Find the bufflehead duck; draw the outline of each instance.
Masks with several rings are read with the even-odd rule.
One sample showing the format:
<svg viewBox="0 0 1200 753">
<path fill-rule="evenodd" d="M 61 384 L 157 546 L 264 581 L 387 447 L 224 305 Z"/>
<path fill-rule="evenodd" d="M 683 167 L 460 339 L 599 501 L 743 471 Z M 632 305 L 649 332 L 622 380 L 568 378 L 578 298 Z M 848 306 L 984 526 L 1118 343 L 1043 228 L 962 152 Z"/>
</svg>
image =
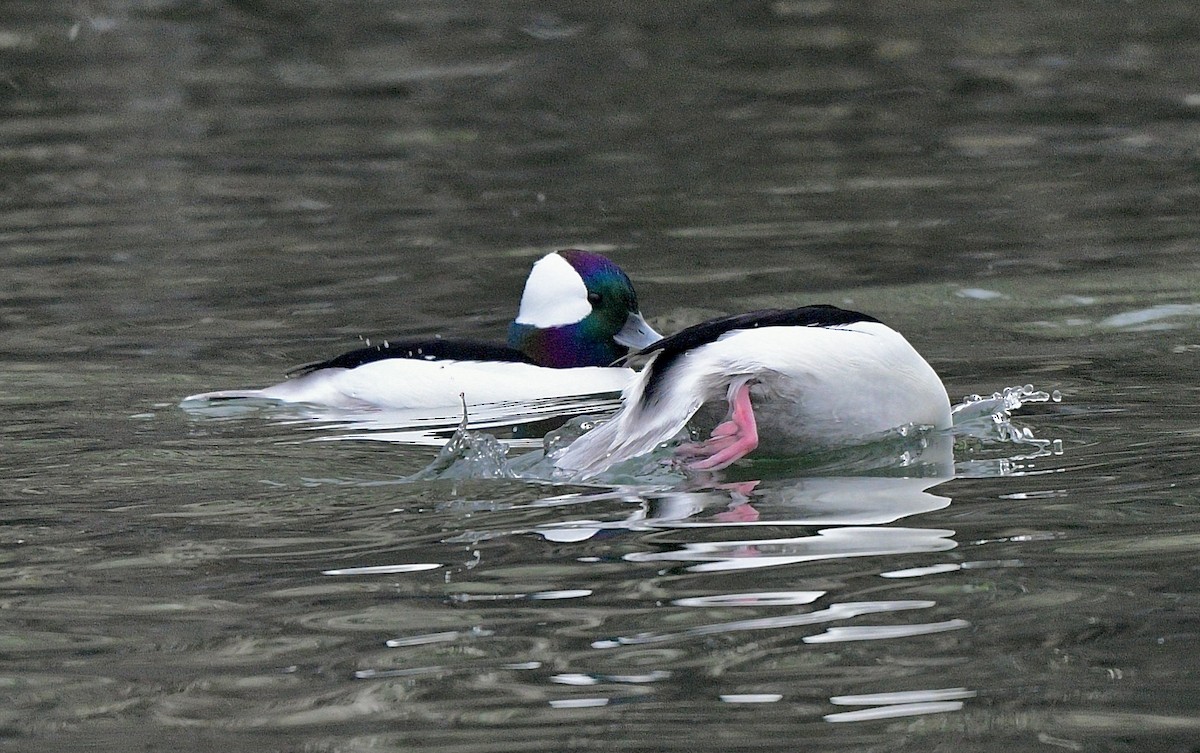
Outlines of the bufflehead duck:
<svg viewBox="0 0 1200 753">
<path fill-rule="evenodd" d="M 788 310 L 763 310 L 699 323 L 648 347 L 632 357 L 649 356 L 648 364 L 624 391 L 621 408 L 610 420 L 572 443 L 556 461 L 556 466 L 580 477 L 592 476 L 615 464 L 648 452 L 677 434 L 704 405 L 723 397 L 729 411 L 707 440 L 679 448 L 692 470 L 713 470 L 726 467 L 763 444 L 780 451 L 853 445 L 890 430 L 912 425 L 942 429 L 951 426 L 949 399 L 938 375 L 903 336 L 871 316 L 821 304 Z"/>
<path fill-rule="evenodd" d="M 438 340 L 392 342 L 361 348 L 328 360 L 303 366 L 292 372 L 289 380 L 261 389 L 218 391 L 189 396 L 184 403 L 253 399 L 341 408 L 436 408 L 506 402 L 526 402 L 539 399 L 621 391 L 634 375 L 630 368 L 610 366 L 631 351 L 648 346 L 662 337 L 641 317 L 633 284 L 618 266 L 602 255 L 574 249 L 550 253 L 535 263 L 526 283 L 515 322 L 511 325 L 507 345 Z"/>
</svg>

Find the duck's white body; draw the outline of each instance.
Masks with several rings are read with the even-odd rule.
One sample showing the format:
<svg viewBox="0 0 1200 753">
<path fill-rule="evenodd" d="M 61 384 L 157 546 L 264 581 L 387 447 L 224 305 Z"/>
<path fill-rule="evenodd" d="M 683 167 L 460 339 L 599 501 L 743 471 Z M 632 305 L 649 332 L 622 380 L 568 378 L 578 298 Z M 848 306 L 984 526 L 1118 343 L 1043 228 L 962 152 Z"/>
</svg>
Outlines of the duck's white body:
<svg viewBox="0 0 1200 753">
<path fill-rule="evenodd" d="M 776 452 L 856 444 L 901 426 L 949 427 L 950 406 L 946 391 L 934 370 L 899 333 L 873 319 L 829 307 L 810 307 L 789 312 L 759 312 L 776 318 L 750 315 L 707 323 L 675 335 L 650 348 L 654 358 L 624 391 L 622 409 L 609 421 L 576 441 L 556 460 L 557 467 L 585 476 L 596 474 L 614 464 L 645 453 L 675 436 L 705 404 L 741 403 L 744 414 L 754 407 L 748 423 L 753 439 L 740 454 L 733 452 L 702 468 L 720 468 L 757 446 Z M 731 419 L 717 428 L 701 455 L 711 455 L 732 443 L 717 439 L 722 435 L 733 436 L 748 422 L 733 409 Z M 798 325 L 772 325 L 781 315 L 808 312 L 795 320 L 816 322 Z M 857 315 L 864 320 L 842 322 Z M 739 326 L 725 326 L 736 319 Z M 822 324 L 827 317 L 836 323 Z"/>
<path fill-rule="evenodd" d="M 391 358 L 371 362 L 352 368 L 323 368 L 263 389 L 218 391 L 187 397 L 185 402 L 251 399 L 316 405 L 334 408 L 433 409 L 465 405 L 474 406 L 497 403 L 526 403 L 540 399 L 622 392 L 635 374 L 631 369 L 614 367 L 589 367 L 554 369 L 520 362 L 432 360 Z"/>
</svg>

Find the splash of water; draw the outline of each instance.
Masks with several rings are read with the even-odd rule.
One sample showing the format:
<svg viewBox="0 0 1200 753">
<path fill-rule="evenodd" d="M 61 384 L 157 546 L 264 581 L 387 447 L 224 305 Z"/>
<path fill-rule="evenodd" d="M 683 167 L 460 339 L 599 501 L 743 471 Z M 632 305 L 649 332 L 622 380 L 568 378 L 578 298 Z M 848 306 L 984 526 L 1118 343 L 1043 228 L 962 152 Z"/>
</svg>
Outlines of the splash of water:
<svg viewBox="0 0 1200 753">
<path fill-rule="evenodd" d="M 1008 387 L 987 397 L 975 394 L 964 397 L 962 401 L 951 409 L 952 418 L 956 427 L 960 424 L 985 415 L 998 415 L 1011 416 L 1012 412 L 1030 403 L 1061 402 L 1062 398 L 1060 391 L 1047 392 L 1035 389 L 1032 384 Z"/>
<path fill-rule="evenodd" d="M 956 452 L 976 452 L 996 444 L 1023 446 L 1027 451 L 999 458 L 982 459 L 976 458 L 957 464 L 958 475 L 974 476 L 1011 475 L 1024 472 L 1028 467 L 1025 461 L 1063 453 L 1062 440 L 1037 437 L 1030 427 L 1020 425 L 1013 420 L 1013 412 L 1028 404 L 1053 402 L 1060 403 L 1063 395 L 1057 390 L 1049 392 L 1036 389 L 1030 384 L 1007 387 L 989 396 L 969 395 L 952 408 L 953 430 L 956 440 Z"/>
<path fill-rule="evenodd" d="M 469 430 L 465 416 L 452 437 L 441 449 L 433 461 L 422 470 L 404 479 L 408 481 L 425 481 L 439 479 L 520 479 L 535 481 L 568 482 L 569 475 L 556 467 L 554 461 L 561 452 L 580 436 L 593 428 L 607 416 L 601 415 L 576 416 L 545 435 L 541 448 L 510 459 L 507 454 L 511 447 L 490 434 Z M 672 442 L 668 442 L 652 453 L 618 464 L 594 481 L 605 486 L 627 484 L 642 486 L 675 485 L 686 478 L 673 465 Z"/>
<path fill-rule="evenodd" d="M 438 479 L 485 479 L 514 478 L 506 463 L 508 448 L 495 437 L 488 433 L 468 430 L 469 417 L 465 396 L 459 395 L 463 401 L 461 421 L 451 438 L 444 444 L 432 462 L 421 470 L 405 479 L 407 481 L 424 481 Z"/>
</svg>

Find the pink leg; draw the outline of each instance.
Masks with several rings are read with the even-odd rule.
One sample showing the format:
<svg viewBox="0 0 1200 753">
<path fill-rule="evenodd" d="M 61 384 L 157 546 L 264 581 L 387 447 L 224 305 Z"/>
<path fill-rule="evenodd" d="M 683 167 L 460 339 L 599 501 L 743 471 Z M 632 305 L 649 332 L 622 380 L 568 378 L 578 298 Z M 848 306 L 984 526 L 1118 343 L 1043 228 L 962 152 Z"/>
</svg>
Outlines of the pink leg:
<svg viewBox="0 0 1200 753">
<path fill-rule="evenodd" d="M 689 456 L 708 456 L 688 464 L 688 468 L 694 470 L 715 470 L 724 468 L 753 451 L 758 445 L 757 427 L 750 399 L 750 385 L 748 381 L 732 386 L 729 397 L 730 409 L 730 418 L 716 427 L 707 441 L 681 448 L 681 454 Z"/>
<path fill-rule="evenodd" d="M 759 520 L 760 515 L 756 508 L 751 504 L 750 496 L 755 488 L 762 482 L 758 480 L 717 484 L 714 488 L 730 491 L 731 501 L 727 510 L 718 513 L 714 516 L 716 520 L 727 523 L 752 522 Z"/>
</svg>

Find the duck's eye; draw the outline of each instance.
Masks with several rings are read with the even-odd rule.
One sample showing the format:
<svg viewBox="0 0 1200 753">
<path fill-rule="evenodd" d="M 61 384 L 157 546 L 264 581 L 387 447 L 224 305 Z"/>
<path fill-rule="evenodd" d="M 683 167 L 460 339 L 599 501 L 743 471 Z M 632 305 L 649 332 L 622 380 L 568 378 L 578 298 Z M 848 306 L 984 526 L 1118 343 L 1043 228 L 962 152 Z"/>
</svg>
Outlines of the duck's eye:
<svg viewBox="0 0 1200 753">
<path fill-rule="evenodd" d="M 587 300 L 594 306 L 599 304 L 601 302 L 602 298 L 601 294 L 596 292 L 589 292 L 587 296 Z"/>
</svg>

